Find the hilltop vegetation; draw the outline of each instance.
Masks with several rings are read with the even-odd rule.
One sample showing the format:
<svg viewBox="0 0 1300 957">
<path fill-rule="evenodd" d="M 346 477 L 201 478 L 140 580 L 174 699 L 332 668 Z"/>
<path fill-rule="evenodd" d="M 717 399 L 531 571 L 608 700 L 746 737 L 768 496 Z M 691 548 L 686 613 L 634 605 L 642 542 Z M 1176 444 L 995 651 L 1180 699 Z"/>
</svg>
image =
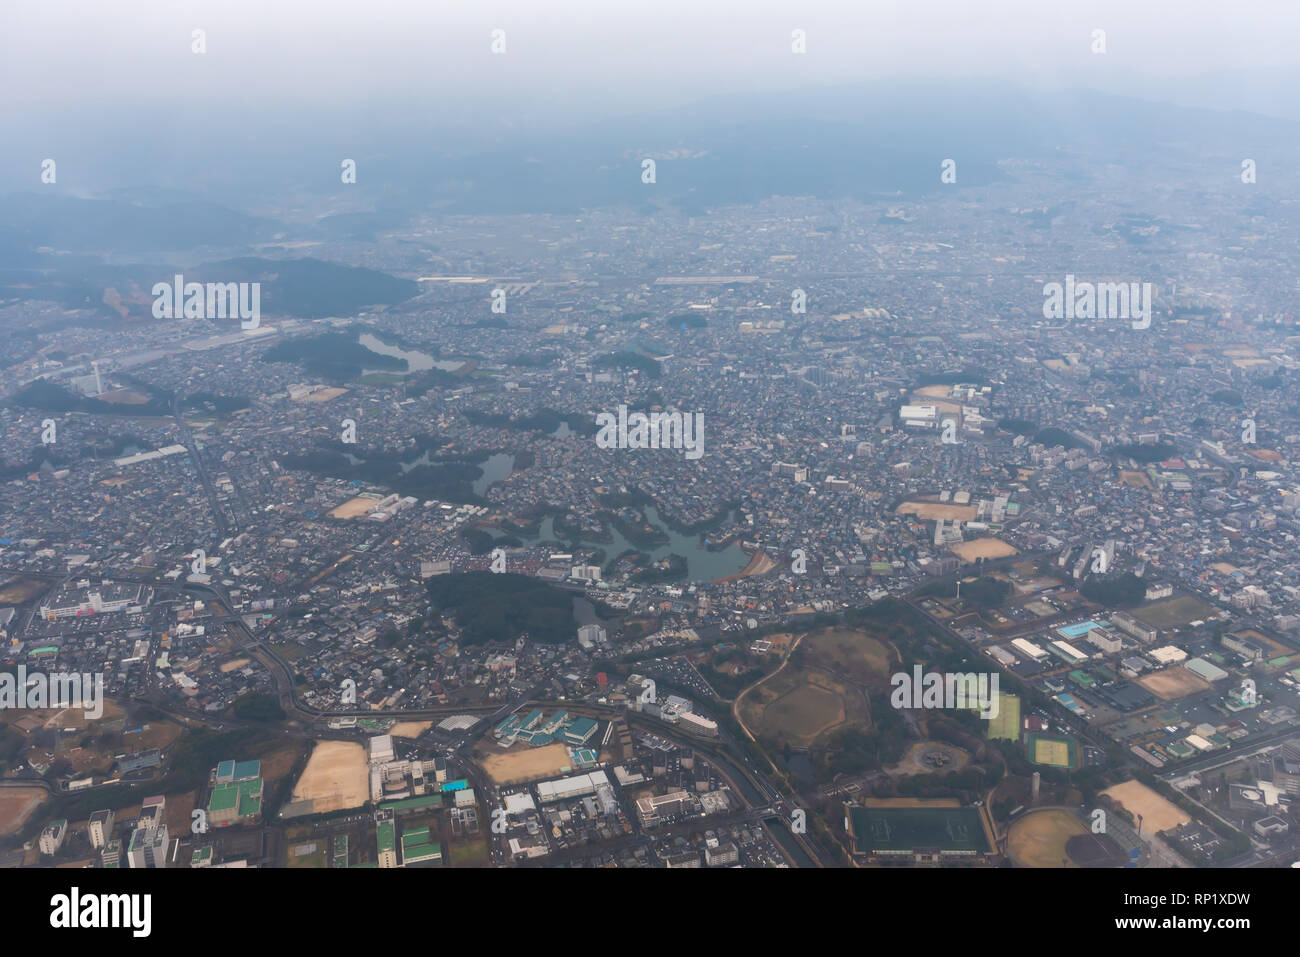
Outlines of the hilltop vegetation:
<svg viewBox="0 0 1300 957">
<path fill-rule="evenodd" d="M 532 640 L 543 643 L 557 644 L 573 639 L 579 626 L 573 614 L 573 597 L 571 593 L 524 575 L 477 571 L 458 575 L 437 576 L 427 584 L 429 600 L 436 610 L 453 617 L 462 630 L 461 643 L 469 645 L 515 640 L 521 633 L 527 633 Z"/>
<path fill-rule="evenodd" d="M 390 370 L 405 373 L 409 364 L 403 359 L 374 352 L 359 342 L 357 332 L 338 331 L 311 337 L 302 337 L 282 340 L 262 355 L 263 361 L 297 363 L 306 371 L 325 377 L 343 380 L 356 379 L 367 369 Z"/>
</svg>

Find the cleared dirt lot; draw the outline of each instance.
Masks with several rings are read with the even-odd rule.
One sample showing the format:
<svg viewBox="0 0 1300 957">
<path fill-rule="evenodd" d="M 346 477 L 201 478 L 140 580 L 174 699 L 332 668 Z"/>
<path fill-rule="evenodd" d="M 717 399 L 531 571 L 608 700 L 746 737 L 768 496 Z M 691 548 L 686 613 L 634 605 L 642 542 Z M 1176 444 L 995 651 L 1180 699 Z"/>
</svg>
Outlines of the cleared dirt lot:
<svg viewBox="0 0 1300 957">
<path fill-rule="evenodd" d="M 9 835 L 17 833 L 30 816 L 44 801 L 48 794 L 41 788 L 1 788 L 0 793 L 0 834 Z"/>
<path fill-rule="evenodd" d="M 923 520 L 935 520 L 942 519 L 946 521 L 956 520 L 965 521 L 973 520 L 977 513 L 977 507 L 946 504 L 935 502 L 904 502 L 897 507 L 896 514 L 913 514 Z"/>
<path fill-rule="evenodd" d="M 341 519 L 350 519 L 363 516 L 373 509 L 376 503 L 382 499 L 376 496 L 358 496 L 342 504 L 329 512 L 330 517 Z"/>
<path fill-rule="evenodd" d="M 1143 815 L 1142 830 L 1144 837 L 1189 822 L 1191 817 L 1175 805 L 1139 781 L 1127 781 L 1101 792 L 1114 800 L 1135 815 Z"/>
<path fill-rule="evenodd" d="M 949 550 L 968 563 L 973 563 L 979 558 L 991 559 L 1005 557 L 1018 554 L 1018 550 L 1007 543 L 995 538 L 980 538 L 952 546 Z"/>
<path fill-rule="evenodd" d="M 323 741 L 317 743 L 293 792 L 291 801 L 314 800 L 314 813 L 319 813 L 361 806 L 369 799 L 368 765 L 364 746 L 353 742 Z"/>
<path fill-rule="evenodd" d="M 1075 867 L 1066 850 L 1066 844 L 1071 837 L 1090 833 L 1076 815 L 1067 810 L 1047 808 L 1028 812 L 1012 823 L 1008 833 L 1007 852 L 1014 862 L 1022 867 L 1041 868 Z"/>
<path fill-rule="evenodd" d="M 1153 487 L 1149 478 L 1145 473 L 1136 471 L 1126 470 L 1121 470 L 1120 475 L 1120 479 L 1122 483 L 1128 486 L 1138 488 L 1145 488 L 1149 489 Z"/>
<path fill-rule="evenodd" d="M 394 737 L 398 737 L 410 739 L 418 738 L 420 734 L 429 729 L 433 723 L 432 721 L 409 721 L 395 723 L 389 732 Z"/>
<path fill-rule="evenodd" d="M 297 401 L 309 403 L 324 403 L 347 393 L 349 390 L 345 388 L 335 387 L 328 387 L 317 391 Z"/>
<path fill-rule="evenodd" d="M 1181 596 L 1156 602 L 1135 610 L 1131 614 L 1140 621 L 1160 629 L 1170 629 L 1185 625 L 1196 619 L 1216 619 L 1219 615 L 1214 607 L 1192 596 Z"/>
<path fill-rule="evenodd" d="M 0 606 L 17 605 L 30 600 L 41 594 L 48 587 L 44 582 L 28 579 L 13 579 L 0 586 Z"/>
<path fill-rule="evenodd" d="M 1174 700 L 1207 690 L 1213 686 L 1180 665 L 1178 665 L 1138 678 L 1135 682 L 1163 700 Z"/>
<path fill-rule="evenodd" d="M 566 746 L 561 743 L 554 743 L 534 748 L 517 744 L 505 752 L 488 744 L 478 755 L 478 764 L 498 784 L 517 783 L 554 776 L 570 765 L 571 759 Z"/>
</svg>

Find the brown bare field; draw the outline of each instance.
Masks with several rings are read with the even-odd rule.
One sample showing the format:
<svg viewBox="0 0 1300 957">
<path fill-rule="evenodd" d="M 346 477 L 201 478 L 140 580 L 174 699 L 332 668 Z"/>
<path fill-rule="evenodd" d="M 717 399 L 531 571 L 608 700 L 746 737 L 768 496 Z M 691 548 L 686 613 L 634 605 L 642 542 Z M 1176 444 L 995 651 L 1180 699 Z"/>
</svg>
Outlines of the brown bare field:
<svg viewBox="0 0 1300 957">
<path fill-rule="evenodd" d="M 301 752 L 301 747 L 289 743 L 261 757 L 261 775 L 265 782 L 276 781 L 289 773 Z"/>
<path fill-rule="evenodd" d="M 1120 481 L 1127 486 L 1138 488 L 1153 488 L 1149 476 L 1142 472 L 1131 470 L 1121 470 L 1120 475 Z"/>
<path fill-rule="evenodd" d="M 381 501 L 378 497 L 363 495 L 351 499 L 329 512 L 330 517 L 342 519 L 350 519 L 360 517 L 365 515 L 374 508 L 376 502 Z"/>
<path fill-rule="evenodd" d="M 1283 459 L 1282 455 L 1275 450 L 1271 449 L 1257 448 L 1250 448 L 1243 450 L 1244 454 L 1262 462 L 1275 465 L 1281 462 Z"/>
<path fill-rule="evenodd" d="M 1009 544 L 995 538 L 987 537 L 965 542 L 950 547 L 950 551 L 967 563 L 973 563 L 979 558 L 992 559 L 1005 557 L 1018 554 L 1018 550 Z"/>
<path fill-rule="evenodd" d="M 0 587 L 0 605 L 18 605 L 30 600 L 41 594 L 47 587 L 43 582 L 27 579 L 17 579 L 6 583 Z"/>
<path fill-rule="evenodd" d="M 315 813 L 339 810 L 361 806 L 369 800 L 369 781 L 365 747 L 359 743 L 338 741 L 319 741 L 315 746 L 307 765 L 293 790 L 291 801 L 313 799 Z"/>
<path fill-rule="evenodd" d="M 860 683 L 885 685 L 894 664 L 900 661 L 897 649 L 861 630 L 831 627 L 808 634 L 801 644 L 811 661 L 832 673 Z"/>
<path fill-rule="evenodd" d="M 1187 624 L 1196 619 L 1211 620 L 1218 617 L 1219 613 L 1215 607 L 1191 595 L 1181 595 L 1176 597 L 1160 600 L 1137 609 L 1132 612 L 1133 617 L 1158 629 L 1170 629 Z"/>
<path fill-rule="evenodd" d="M 219 669 L 223 674 L 231 672 L 243 667 L 249 663 L 251 659 L 247 658 L 238 658 L 220 665 Z"/>
<path fill-rule="evenodd" d="M 299 401 L 311 403 L 324 403 L 347 393 L 349 390 L 345 388 L 333 387 L 329 387 L 310 394 Z"/>
<path fill-rule="evenodd" d="M 871 718 L 864 686 L 885 686 L 892 661 L 898 656 L 896 650 L 862 630 L 831 627 L 800 635 L 789 656 L 776 671 L 743 691 L 733 704 L 733 714 L 751 735 L 783 738 L 800 747 L 815 747 L 825 740 L 829 733 L 841 727 L 869 728 Z"/>
<path fill-rule="evenodd" d="M 34 709 L 12 709 L 0 713 L 0 724 L 11 725 L 24 718 L 31 718 L 40 722 L 45 729 L 60 728 L 70 730 L 94 730 L 99 720 L 119 717 L 124 713 L 124 709 L 112 700 L 105 698 L 102 703 L 103 713 L 100 719 L 87 719 L 82 708 L 58 709 L 54 708 Z"/>
<path fill-rule="evenodd" d="M 1238 635 L 1251 638 L 1272 650 L 1275 656 L 1294 654 L 1295 648 L 1285 645 L 1255 629 L 1248 628 L 1234 633 Z"/>
<path fill-rule="evenodd" d="M 408 721 L 404 722 L 398 722 L 393 725 L 389 732 L 392 736 L 411 739 L 418 738 L 420 734 L 432 727 L 433 721 Z"/>
<path fill-rule="evenodd" d="M 823 733 L 842 724 L 846 717 L 843 686 L 817 672 L 808 672 L 805 683 L 792 689 L 766 705 L 763 710 L 762 721 L 764 725 L 785 731 L 805 746 L 809 746 Z"/>
<path fill-rule="evenodd" d="M 951 387 L 943 384 L 936 384 L 921 387 L 914 390 L 912 394 L 914 398 L 918 396 L 928 399 L 941 398 L 948 398 L 951 393 Z"/>
<path fill-rule="evenodd" d="M 68 762 L 70 772 L 78 775 L 90 773 L 107 774 L 113 764 L 111 754 L 105 754 L 95 749 L 82 747 L 72 744 L 70 740 L 62 749 L 54 753 L 37 751 L 33 749 L 26 754 L 28 760 L 36 760 L 47 764 L 56 759 L 62 759 Z"/>
<path fill-rule="evenodd" d="M 0 834 L 9 835 L 17 833 L 36 809 L 43 803 L 47 796 L 42 788 L 0 788 Z"/>
<path fill-rule="evenodd" d="M 477 760 L 478 764 L 496 784 L 520 783 L 550 777 L 561 773 L 562 769 L 570 767 L 571 759 L 565 744 L 556 742 L 536 748 L 518 744 L 506 751 L 487 744 L 484 751 L 478 753 Z"/>
<path fill-rule="evenodd" d="M 822 735 L 844 724 L 849 717 L 849 698 L 861 699 L 861 694 L 821 670 L 790 667 L 788 664 L 743 692 L 736 701 L 735 712 L 738 718 L 754 735 L 787 736 L 795 746 L 812 747 Z M 864 725 L 870 723 L 864 702 L 855 709 Z"/>
<path fill-rule="evenodd" d="M 774 633 L 766 636 L 766 640 L 770 642 L 772 646 L 772 652 L 780 654 L 784 654 L 791 646 L 794 640 L 794 636 L 789 633 Z"/>
<path fill-rule="evenodd" d="M 192 812 L 196 806 L 197 790 L 185 793 L 166 795 L 164 811 L 164 821 L 167 826 L 169 834 L 178 835 L 190 834 L 193 821 Z"/>
<path fill-rule="evenodd" d="M 1174 700 L 1207 690 L 1213 686 L 1179 664 L 1169 668 L 1136 679 L 1137 683 L 1163 700 Z"/>
<path fill-rule="evenodd" d="M 1019 866 L 1034 868 L 1076 867 L 1066 851 L 1066 844 L 1071 837 L 1088 834 L 1089 830 L 1072 812 L 1062 809 L 1048 808 L 1027 812 L 1011 824 L 1008 834 L 1007 847 L 1008 856 Z"/>
<path fill-rule="evenodd" d="M 1143 835 L 1150 835 L 1191 821 L 1190 816 L 1175 805 L 1139 781 L 1131 780 L 1111 787 L 1101 793 L 1111 798 L 1135 815 L 1143 815 Z"/>
<path fill-rule="evenodd" d="M 147 396 L 129 389 L 118 389 L 109 391 L 96 396 L 99 400 L 115 404 L 130 405 L 143 405 L 149 401 Z"/>
<path fill-rule="evenodd" d="M 956 798 L 930 798 L 894 797 L 892 798 L 871 798 L 862 800 L 862 804 L 869 807 L 894 808 L 944 807 L 962 807 L 962 802 Z"/>
<path fill-rule="evenodd" d="M 946 521 L 958 520 L 963 521 L 969 521 L 974 519 L 977 513 L 977 508 L 973 506 L 964 506 L 932 502 L 921 502 L 914 501 L 901 503 L 896 510 L 896 514 L 912 514 L 923 520 L 935 520 L 942 519 Z"/>
</svg>

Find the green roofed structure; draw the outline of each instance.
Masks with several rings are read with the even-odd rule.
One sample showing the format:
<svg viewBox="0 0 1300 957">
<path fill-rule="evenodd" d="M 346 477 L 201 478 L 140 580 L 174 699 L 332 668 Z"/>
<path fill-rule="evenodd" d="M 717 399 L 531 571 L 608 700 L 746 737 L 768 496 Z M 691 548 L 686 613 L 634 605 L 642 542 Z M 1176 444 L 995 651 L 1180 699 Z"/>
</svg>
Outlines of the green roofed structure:
<svg viewBox="0 0 1300 957">
<path fill-rule="evenodd" d="M 378 856 L 378 866 L 382 868 L 394 868 L 398 866 L 396 847 L 396 827 L 392 820 L 379 821 L 376 826 L 376 832 Z"/>
<path fill-rule="evenodd" d="M 911 863 L 984 863 L 995 855 L 995 843 L 989 826 L 980 808 L 931 803 L 903 806 L 853 802 L 845 806 L 845 826 L 851 836 L 854 856 L 873 862 L 904 861 Z"/>
<path fill-rule="evenodd" d="M 257 776 L 230 783 L 218 783 L 210 795 L 208 806 L 208 820 L 210 825 L 220 827 L 256 820 L 262 814 L 263 792 L 263 780 Z"/>
<path fill-rule="evenodd" d="M 406 830 L 402 835 L 402 866 L 407 867 L 416 865 L 437 863 L 441 861 L 441 846 L 430 842 L 430 829 L 426 826 Z"/>
<path fill-rule="evenodd" d="M 578 718 L 569 723 L 568 727 L 563 732 L 563 737 L 567 743 L 575 745 L 585 744 L 597 728 L 597 721 L 587 718 Z"/>
<path fill-rule="evenodd" d="M 392 811 L 395 816 L 400 816 L 427 811 L 442 809 L 443 803 L 441 794 L 431 794 L 382 803 L 380 809 Z"/>
</svg>

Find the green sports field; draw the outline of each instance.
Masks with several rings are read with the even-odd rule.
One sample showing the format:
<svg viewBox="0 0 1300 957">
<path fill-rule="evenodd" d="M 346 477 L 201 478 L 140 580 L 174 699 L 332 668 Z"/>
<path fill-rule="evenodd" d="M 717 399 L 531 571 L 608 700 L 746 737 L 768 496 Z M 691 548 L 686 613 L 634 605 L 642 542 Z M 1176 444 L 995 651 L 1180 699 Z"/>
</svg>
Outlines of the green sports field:
<svg viewBox="0 0 1300 957">
<path fill-rule="evenodd" d="M 1029 735 L 1026 741 L 1026 750 L 1029 761 L 1035 765 L 1074 769 L 1079 768 L 1079 754 L 1077 744 L 1072 738 L 1046 735 L 1037 733 Z"/>
<path fill-rule="evenodd" d="M 1020 736 L 1021 720 L 1021 710 L 1020 699 L 1016 695 L 1000 692 L 998 714 L 989 720 L 987 734 L 988 738 L 1018 741 Z"/>
</svg>

